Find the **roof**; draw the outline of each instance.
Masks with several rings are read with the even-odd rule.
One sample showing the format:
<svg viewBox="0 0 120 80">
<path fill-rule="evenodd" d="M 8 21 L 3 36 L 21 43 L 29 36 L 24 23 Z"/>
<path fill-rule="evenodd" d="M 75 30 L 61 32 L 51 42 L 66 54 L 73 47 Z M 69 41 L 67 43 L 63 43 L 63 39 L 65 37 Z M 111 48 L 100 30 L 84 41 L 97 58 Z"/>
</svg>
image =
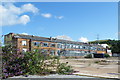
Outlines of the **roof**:
<svg viewBox="0 0 120 80">
<path fill-rule="evenodd" d="M 28 39 L 41 41 L 49 41 L 49 38 L 42 37 L 31 35 L 18 34 L 14 34 L 14 36 L 12 37 L 19 38 Z"/>
<path fill-rule="evenodd" d="M 34 40 L 39 41 L 46 41 L 55 42 L 64 43 L 77 44 L 84 44 L 81 42 L 72 41 L 60 39 L 49 37 L 51 38 L 42 37 L 31 35 L 18 34 L 14 34 L 14 36 L 12 37 L 17 38 L 21 38 Z"/>
<path fill-rule="evenodd" d="M 97 46 L 98 47 L 99 46 L 99 47 L 102 47 L 103 46 L 97 45 L 97 44 L 88 44 L 88 43 L 83 43 L 83 42 L 69 41 L 69 40 L 63 40 L 63 39 L 52 38 L 52 37 L 48 38 L 47 37 L 34 36 L 35 35 L 15 34 L 15 33 L 12 33 L 12 34 L 14 34 L 13 36 L 14 38 L 23 38 L 23 39 L 30 39 L 35 41 L 48 41 L 48 42 L 57 42 L 57 43 L 68 43 L 68 44 L 76 44 L 77 45 L 78 44 L 78 45 Z M 11 34 L 11 33 L 10 33 Z"/>
</svg>

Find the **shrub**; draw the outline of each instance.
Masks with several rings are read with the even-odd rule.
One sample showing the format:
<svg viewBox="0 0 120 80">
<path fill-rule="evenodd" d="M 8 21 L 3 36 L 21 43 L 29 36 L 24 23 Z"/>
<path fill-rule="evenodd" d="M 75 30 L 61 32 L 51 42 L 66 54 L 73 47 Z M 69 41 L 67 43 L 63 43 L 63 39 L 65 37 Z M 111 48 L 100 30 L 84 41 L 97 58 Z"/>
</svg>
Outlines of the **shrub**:
<svg viewBox="0 0 120 80">
<path fill-rule="evenodd" d="M 2 50 L 3 51 L 2 56 L 2 64 L 3 62 L 2 67 L 2 73 L 3 71 L 2 76 L 4 78 L 11 77 L 15 75 L 19 75 L 23 74 L 23 67 L 25 66 L 22 66 L 22 63 L 24 63 L 24 57 L 23 59 L 24 55 L 19 53 L 20 54 L 16 54 L 15 51 L 16 50 L 13 50 L 12 46 L 8 45 L 10 46 L 3 47 Z"/>
<path fill-rule="evenodd" d="M 32 75 L 36 74 L 40 74 L 43 75 L 51 73 L 53 69 L 56 65 L 57 64 L 59 64 L 59 57 L 55 56 L 50 56 L 49 54 L 49 56 L 46 54 L 41 53 L 41 50 L 37 50 L 37 49 L 34 51 L 30 52 L 26 52 L 24 58 L 25 60 L 24 67 L 25 65 L 24 72 Z M 51 64 L 47 64 L 48 61 L 51 61 L 49 63 Z M 54 67 L 51 69 L 49 69 L 49 67 Z"/>
<path fill-rule="evenodd" d="M 60 74 L 71 74 L 73 71 L 72 67 L 67 65 L 67 63 L 62 63 L 58 65 L 57 69 L 57 73 Z"/>
<path fill-rule="evenodd" d="M 105 59 L 106 58 L 110 57 L 110 55 L 108 54 L 104 54 Z"/>
<path fill-rule="evenodd" d="M 2 59 L 3 63 L 3 68 L 2 72 L 3 72 L 2 74 L 3 78 L 11 77 L 14 76 L 21 75 L 36 74 L 47 74 L 52 70 L 47 69 L 45 66 L 45 62 L 43 62 L 47 59 L 50 59 L 50 57 L 46 56 L 48 55 L 43 54 L 38 50 L 36 50 L 31 52 L 27 52 L 23 54 L 24 53 L 14 53 L 16 52 L 11 45 L 7 45 L 9 46 L 5 46 L 2 50 L 3 50 L 2 56 L 3 55 Z M 56 56 L 55 59 L 57 58 Z"/>
<path fill-rule="evenodd" d="M 34 74 L 43 75 L 52 73 L 56 73 L 57 72 L 61 74 L 66 74 L 71 72 L 72 71 L 71 66 L 67 66 L 66 64 L 62 63 L 59 62 L 59 57 L 57 56 L 52 56 L 45 54 L 47 53 L 42 53 L 41 50 L 37 50 L 37 49 L 34 51 L 22 53 L 15 53 L 15 50 L 11 47 L 13 46 L 5 46 L 3 49 L 3 54 L 2 52 L 3 56 L 2 59 L 3 63 L 3 67 L 2 71 L 3 71 L 2 75 L 3 77 L 1 78 L 5 78 L 19 75 L 23 75 L 28 76 L 29 74 L 34 75 Z M 51 68 L 52 66 L 52 70 Z M 50 64 L 47 64 L 48 63 Z"/>
<path fill-rule="evenodd" d="M 83 57 L 85 58 L 92 58 L 92 54 L 88 54 Z"/>
<path fill-rule="evenodd" d="M 93 63 L 99 63 L 101 61 L 96 61 Z"/>
</svg>

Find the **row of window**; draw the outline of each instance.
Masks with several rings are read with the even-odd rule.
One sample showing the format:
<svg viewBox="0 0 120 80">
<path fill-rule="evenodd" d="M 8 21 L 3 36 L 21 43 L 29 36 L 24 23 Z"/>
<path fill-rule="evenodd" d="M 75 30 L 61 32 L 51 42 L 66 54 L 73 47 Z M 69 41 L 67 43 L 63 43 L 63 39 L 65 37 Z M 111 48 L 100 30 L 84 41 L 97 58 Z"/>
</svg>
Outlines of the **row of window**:
<svg viewBox="0 0 120 80">
<path fill-rule="evenodd" d="M 57 48 L 68 49 L 83 49 L 92 50 L 105 51 L 105 49 L 94 47 L 85 46 L 81 45 L 67 44 L 65 44 L 57 43 L 57 47 Z M 33 44 L 32 42 L 33 46 L 37 46 L 46 47 L 56 47 L 55 45 L 56 45 L 55 43 L 50 43 L 50 44 L 46 42 L 33 42 Z M 26 41 L 22 41 L 22 45 L 26 46 L 27 45 Z"/>
<path fill-rule="evenodd" d="M 42 42 L 33 42 L 33 45 L 36 46 L 40 46 L 42 43 L 42 47 L 49 47 L 48 43 Z M 27 45 L 27 43 L 24 39 L 24 41 L 22 41 L 22 45 L 25 46 Z M 55 47 L 55 45 L 56 44 L 52 43 L 51 42 L 50 47 Z"/>
<path fill-rule="evenodd" d="M 35 46 L 48 47 L 55 47 L 55 43 L 51 43 L 50 45 L 46 42 L 33 42 L 34 47 Z"/>
<path fill-rule="evenodd" d="M 72 53 L 97 53 L 94 51 L 77 51 L 71 50 L 67 50 L 63 52 L 67 54 Z M 56 52 L 60 53 L 62 51 L 59 50 Z"/>
<path fill-rule="evenodd" d="M 71 49 L 86 49 L 97 50 L 97 48 L 85 46 L 76 45 L 70 44 L 62 44 L 58 43 L 57 45 L 57 49 L 58 48 L 66 49 L 64 48 Z M 51 43 L 50 45 L 46 42 L 33 42 L 34 46 L 40 46 L 41 45 L 43 47 L 55 47 L 55 43 Z"/>
<path fill-rule="evenodd" d="M 68 44 L 59 44 L 61 43 L 57 44 L 57 48 L 68 49 L 83 49 L 92 50 L 105 51 L 105 49 L 94 47 L 87 46 L 81 45 Z"/>
<path fill-rule="evenodd" d="M 63 55 L 70 55 L 68 56 L 73 55 L 78 55 L 78 56 L 87 54 L 92 53 L 97 53 L 94 51 L 89 51 L 91 52 L 87 51 L 79 51 L 67 50 L 62 52 L 61 50 L 57 50 L 57 54 L 55 54 L 55 50 L 50 50 L 50 51 L 46 49 L 42 49 L 41 52 L 45 54 L 56 55 L 58 56 Z M 24 53 L 25 52 L 28 50 L 25 48 L 22 49 Z"/>
</svg>

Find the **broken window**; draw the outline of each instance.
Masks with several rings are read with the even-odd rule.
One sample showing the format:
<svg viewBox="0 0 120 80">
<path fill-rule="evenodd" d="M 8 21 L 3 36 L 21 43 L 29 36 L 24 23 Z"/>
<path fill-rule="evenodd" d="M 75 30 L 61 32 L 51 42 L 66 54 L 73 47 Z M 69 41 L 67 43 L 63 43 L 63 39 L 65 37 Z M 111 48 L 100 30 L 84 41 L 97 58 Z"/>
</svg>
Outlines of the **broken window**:
<svg viewBox="0 0 120 80">
<path fill-rule="evenodd" d="M 27 49 L 25 48 L 22 49 L 23 52 L 27 52 Z"/>
<path fill-rule="evenodd" d="M 22 41 L 22 45 L 25 46 L 26 46 L 26 41 Z"/>
<path fill-rule="evenodd" d="M 55 44 L 53 43 L 51 43 L 50 47 L 55 47 Z"/>
<path fill-rule="evenodd" d="M 42 47 L 48 47 L 48 43 L 44 43 L 46 42 L 42 43 Z"/>
<path fill-rule="evenodd" d="M 34 46 L 39 46 L 40 44 L 40 42 L 34 42 Z"/>
</svg>

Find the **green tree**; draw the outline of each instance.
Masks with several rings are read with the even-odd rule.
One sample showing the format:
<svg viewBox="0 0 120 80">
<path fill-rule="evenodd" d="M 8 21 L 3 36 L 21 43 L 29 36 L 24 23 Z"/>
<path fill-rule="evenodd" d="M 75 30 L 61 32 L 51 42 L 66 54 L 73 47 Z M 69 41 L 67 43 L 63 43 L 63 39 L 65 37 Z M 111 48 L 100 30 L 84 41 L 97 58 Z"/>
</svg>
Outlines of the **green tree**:
<svg viewBox="0 0 120 80">
<path fill-rule="evenodd" d="M 112 50 L 112 53 L 120 53 L 120 40 L 113 40 L 107 39 L 109 40 L 99 40 L 99 44 L 108 44 L 109 45 L 111 50 Z M 91 43 L 96 44 L 98 42 L 96 41 L 90 41 L 92 42 L 88 42 Z"/>
</svg>

